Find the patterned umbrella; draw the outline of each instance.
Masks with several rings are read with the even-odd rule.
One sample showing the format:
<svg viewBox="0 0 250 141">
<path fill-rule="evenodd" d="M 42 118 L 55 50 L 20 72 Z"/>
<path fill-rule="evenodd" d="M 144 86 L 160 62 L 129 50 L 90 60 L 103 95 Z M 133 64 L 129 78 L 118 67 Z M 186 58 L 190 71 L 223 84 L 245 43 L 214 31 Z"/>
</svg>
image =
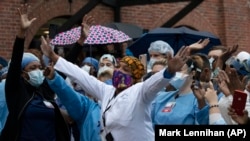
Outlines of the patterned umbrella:
<svg viewBox="0 0 250 141">
<path fill-rule="evenodd" d="M 50 42 L 52 45 L 69 45 L 74 43 L 80 38 L 81 32 L 81 27 L 79 26 L 80 27 L 76 27 L 69 30 L 65 32 L 62 32 L 56 35 Z"/>
<path fill-rule="evenodd" d="M 121 31 L 116 30 L 112 28 L 107 27 L 99 25 L 95 25 L 97 26 L 93 26 L 90 28 L 90 32 L 87 38 L 84 43 L 87 44 L 93 45 L 102 44 L 119 43 L 121 43 L 126 41 L 133 40 L 130 37 Z"/>
<path fill-rule="evenodd" d="M 90 29 L 89 34 L 84 43 L 87 44 L 91 45 L 116 43 L 121 43 L 127 41 L 132 40 L 130 37 L 121 31 L 116 30 L 111 28 L 99 25 L 94 25 L 96 26 L 91 26 Z M 53 45 L 67 45 L 75 43 L 80 38 L 81 32 L 81 26 L 73 28 L 72 29 L 65 32 L 60 33 L 56 35 L 54 39 L 52 39 L 50 43 Z"/>
</svg>

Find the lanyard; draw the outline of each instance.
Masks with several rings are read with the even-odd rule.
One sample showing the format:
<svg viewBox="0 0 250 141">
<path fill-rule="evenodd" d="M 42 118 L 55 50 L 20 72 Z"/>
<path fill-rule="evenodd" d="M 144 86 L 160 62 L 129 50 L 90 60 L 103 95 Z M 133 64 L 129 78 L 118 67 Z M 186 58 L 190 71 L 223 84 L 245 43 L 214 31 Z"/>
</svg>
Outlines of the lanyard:
<svg viewBox="0 0 250 141">
<path fill-rule="evenodd" d="M 106 124 L 105 113 L 110 109 L 112 105 L 109 103 L 114 99 L 114 95 L 111 99 L 110 98 L 105 109 L 102 115 L 103 125 L 105 128 Z"/>
</svg>

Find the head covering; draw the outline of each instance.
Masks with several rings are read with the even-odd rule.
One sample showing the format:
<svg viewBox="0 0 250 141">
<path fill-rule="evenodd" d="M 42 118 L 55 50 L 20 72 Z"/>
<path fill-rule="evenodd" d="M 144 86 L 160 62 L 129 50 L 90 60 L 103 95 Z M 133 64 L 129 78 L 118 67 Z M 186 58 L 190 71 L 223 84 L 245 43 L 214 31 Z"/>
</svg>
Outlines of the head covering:
<svg viewBox="0 0 250 141">
<path fill-rule="evenodd" d="M 240 75 L 244 75 L 248 74 L 248 73 L 243 63 L 241 63 L 239 59 L 236 57 L 233 56 L 227 60 L 226 63 L 228 65 L 236 69 L 237 73 Z"/>
<path fill-rule="evenodd" d="M 236 56 L 236 60 L 237 58 L 240 62 L 241 64 L 244 60 L 248 60 L 250 58 L 250 54 L 249 53 L 245 51 L 243 51 L 239 52 Z"/>
<path fill-rule="evenodd" d="M 98 71 L 98 67 L 99 63 L 98 60 L 97 60 L 94 58 L 90 57 L 86 57 L 83 61 L 82 63 L 88 63 L 92 65 L 95 69 L 97 71 Z"/>
<path fill-rule="evenodd" d="M 110 61 L 110 63 L 111 61 L 114 66 L 117 66 L 117 62 L 115 57 L 113 55 L 109 54 L 104 54 L 104 56 L 103 54 L 99 60 L 99 64 L 103 59 L 106 59 Z"/>
<path fill-rule="evenodd" d="M 22 71 L 29 63 L 34 62 L 40 62 L 40 59 L 39 61 L 38 56 L 37 58 L 34 54 L 30 53 L 23 53 L 22 64 L 21 62 Z"/>
<path fill-rule="evenodd" d="M 250 73 L 250 58 L 248 59 L 247 60 L 243 62 L 243 64 L 246 70 Z"/>
<path fill-rule="evenodd" d="M 8 61 L 2 57 L 0 57 L 0 64 L 4 67 L 8 66 Z"/>
<path fill-rule="evenodd" d="M 127 56 L 123 57 L 120 61 L 120 62 L 124 62 L 125 63 L 131 68 L 132 72 L 132 76 L 136 81 L 136 82 L 140 81 L 145 72 L 143 64 L 140 61 L 140 60 L 135 57 L 131 56 Z"/>
<path fill-rule="evenodd" d="M 155 41 L 151 43 L 149 49 L 148 47 L 148 52 L 153 52 L 151 51 L 162 53 L 160 54 L 165 54 L 170 53 L 172 56 L 173 58 L 174 52 L 173 48 L 168 44 L 168 43 L 161 40 L 156 40 L 158 41 Z"/>
</svg>

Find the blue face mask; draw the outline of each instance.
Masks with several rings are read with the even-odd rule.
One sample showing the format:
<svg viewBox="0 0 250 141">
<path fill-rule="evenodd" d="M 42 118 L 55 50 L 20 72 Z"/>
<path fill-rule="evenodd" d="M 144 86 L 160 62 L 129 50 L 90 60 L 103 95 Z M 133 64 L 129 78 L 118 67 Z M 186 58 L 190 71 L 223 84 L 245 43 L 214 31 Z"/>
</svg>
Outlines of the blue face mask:
<svg viewBox="0 0 250 141">
<path fill-rule="evenodd" d="M 38 70 L 35 70 L 28 72 L 29 78 L 29 80 L 27 80 L 29 84 L 30 84 L 35 87 L 39 87 L 43 82 L 44 78 L 45 78 L 42 71 L 40 69 L 36 69 Z"/>
<path fill-rule="evenodd" d="M 185 82 L 188 75 L 187 74 L 179 73 L 181 72 L 176 72 L 175 76 L 171 79 L 169 83 L 176 89 L 178 89 L 182 87 Z"/>
</svg>

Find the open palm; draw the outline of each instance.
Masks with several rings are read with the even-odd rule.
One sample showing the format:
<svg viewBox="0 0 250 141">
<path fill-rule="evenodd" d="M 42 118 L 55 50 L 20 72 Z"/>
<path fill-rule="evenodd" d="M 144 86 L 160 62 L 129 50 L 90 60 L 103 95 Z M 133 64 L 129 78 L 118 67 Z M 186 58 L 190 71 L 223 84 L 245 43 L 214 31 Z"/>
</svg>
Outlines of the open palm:
<svg viewBox="0 0 250 141">
<path fill-rule="evenodd" d="M 19 13 L 21 20 L 20 18 L 21 22 L 21 28 L 24 29 L 28 29 L 26 28 L 30 27 L 30 25 L 37 19 L 35 18 L 34 18 L 30 20 L 28 18 L 28 13 L 29 5 L 27 4 L 23 4 L 25 5 L 21 5 L 21 7 L 17 9 Z"/>
</svg>

